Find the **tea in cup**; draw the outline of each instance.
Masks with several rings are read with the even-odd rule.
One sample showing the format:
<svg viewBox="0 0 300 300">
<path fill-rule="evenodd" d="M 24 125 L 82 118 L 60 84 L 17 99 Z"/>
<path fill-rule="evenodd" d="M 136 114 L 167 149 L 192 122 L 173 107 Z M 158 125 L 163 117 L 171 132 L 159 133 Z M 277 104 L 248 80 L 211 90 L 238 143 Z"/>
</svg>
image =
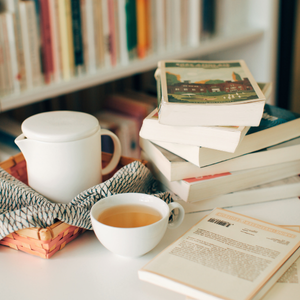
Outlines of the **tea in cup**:
<svg viewBox="0 0 300 300">
<path fill-rule="evenodd" d="M 178 203 L 173 202 L 168 204 L 159 198 L 151 195 L 139 193 L 124 193 L 110 196 L 99 201 L 93 205 L 90 213 L 93 229 L 98 239 L 102 245 L 112 252 L 118 255 L 128 257 L 138 257 L 144 255 L 155 247 L 161 240 L 165 233 L 167 228 L 176 228 L 182 223 L 185 213 L 183 207 Z M 170 214 L 174 209 L 178 209 L 178 216 L 173 220 L 169 221 Z"/>
</svg>

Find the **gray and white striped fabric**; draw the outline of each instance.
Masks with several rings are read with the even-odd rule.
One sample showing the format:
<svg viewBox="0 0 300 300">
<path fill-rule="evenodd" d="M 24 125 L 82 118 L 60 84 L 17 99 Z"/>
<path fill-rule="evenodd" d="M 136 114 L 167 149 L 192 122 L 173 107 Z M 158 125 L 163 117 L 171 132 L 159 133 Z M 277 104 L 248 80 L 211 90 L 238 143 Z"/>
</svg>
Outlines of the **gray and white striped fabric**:
<svg viewBox="0 0 300 300">
<path fill-rule="evenodd" d="M 157 190 L 157 182 L 152 175 L 148 168 L 138 161 L 135 161 L 122 168 L 117 172 L 108 180 L 84 191 L 78 195 L 68 204 L 53 203 L 40 194 L 5 171 L 0 167 L 0 239 L 13 232 L 24 228 L 41 227 L 45 228 L 59 220 L 63 222 L 90 230 L 92 229 L 89 213 L 92 205 L 101 199 L 114 194 L 134 192 L 141 193 L 152 194 L 160 198 L 168 203 L 172 201 L 171 195 L 167 192 L 161 192 Z"/>
</svg>

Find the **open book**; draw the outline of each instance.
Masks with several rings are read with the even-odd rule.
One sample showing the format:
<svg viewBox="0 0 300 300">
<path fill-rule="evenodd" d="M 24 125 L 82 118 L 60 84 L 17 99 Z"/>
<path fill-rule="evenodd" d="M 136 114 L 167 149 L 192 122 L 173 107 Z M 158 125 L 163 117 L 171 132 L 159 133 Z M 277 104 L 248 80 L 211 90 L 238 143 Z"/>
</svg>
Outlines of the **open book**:
<svg viewBox="0 0 300 300">
<path fill-rule="evenodd" d="M 177 240 L 158 255 L 141 269 L 138 273 L 140 279 L 180 293 L 195 299 L 257 300 L 262 298 L 298 258 L 300 254 L 300 232 L 295 231 L 252 218 L 232 211 L 216 208 L 201 220 Z"/>
</svg>

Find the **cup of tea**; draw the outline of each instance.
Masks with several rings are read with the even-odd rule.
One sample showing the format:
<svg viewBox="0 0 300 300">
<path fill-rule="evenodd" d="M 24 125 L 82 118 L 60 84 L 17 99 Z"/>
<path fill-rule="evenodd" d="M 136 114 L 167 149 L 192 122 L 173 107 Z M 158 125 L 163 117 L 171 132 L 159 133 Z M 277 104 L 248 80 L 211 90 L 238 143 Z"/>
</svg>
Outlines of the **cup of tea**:
<svg viewBox="0 0 300 300">
<path fill-rule="evenodd" d="M 167 228 L 176 228 L 182 223 L 185 213 L 184 209 L 179 203 L 173 202 L 168 204 L 156 196 L 140 193 L 126 193 L 109 196 L 103 199 L 94 204 L 90 213 L 92 226 L 96 236 L 105 248 L 118 255 L 128 257 L 138 257 L 144 255 L 155 247 L 161 240 L 165 233 Z M 173 220 L 169 221 L 170 213 L 176 209 L 177 216 Z"/>
</svg>

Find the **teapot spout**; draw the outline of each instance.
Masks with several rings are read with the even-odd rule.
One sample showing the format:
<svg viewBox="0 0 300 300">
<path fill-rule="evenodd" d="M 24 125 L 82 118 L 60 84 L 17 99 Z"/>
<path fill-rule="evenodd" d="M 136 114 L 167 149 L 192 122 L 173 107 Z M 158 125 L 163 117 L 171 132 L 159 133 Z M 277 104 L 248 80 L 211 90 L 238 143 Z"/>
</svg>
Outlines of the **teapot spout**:
<svg viewBox="0 0 300 300">
<path fill-rule="evenodd" d="M 24 156 L 26 161 L 29 159 L 30 159 L 30 155 L 32 148 L 32 144 L 30 140 L 26 138 L 24 134 L 20 134 L 15 140 L 15 144 L 17 145 Z"/>
</svg>

